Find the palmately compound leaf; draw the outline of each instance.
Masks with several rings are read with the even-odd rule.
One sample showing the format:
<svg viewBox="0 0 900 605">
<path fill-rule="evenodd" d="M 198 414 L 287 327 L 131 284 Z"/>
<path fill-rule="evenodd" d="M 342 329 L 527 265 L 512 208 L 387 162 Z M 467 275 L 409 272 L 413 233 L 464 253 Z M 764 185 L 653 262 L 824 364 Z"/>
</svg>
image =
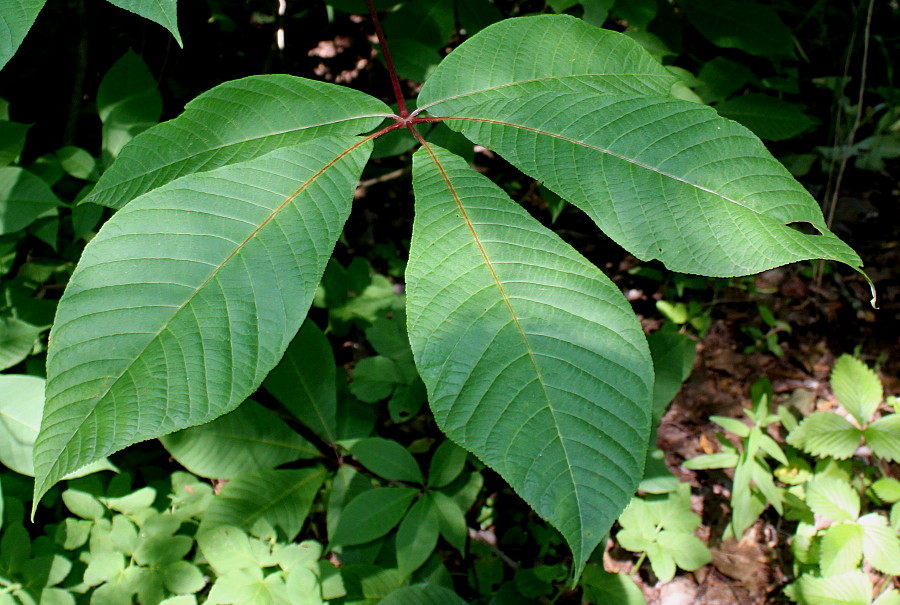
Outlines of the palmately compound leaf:
<svg viewBox="0 0 900 605">
<path fill-rule="evenodd" d="M 649 426 L 653 363 L 639 323 L 619 290 L 594 266 L 540 224 L 485 177 L 471 170 L 465 161 L 441 148 L 428 146 L 413 155 L 416 214 L 407 275 L 407 310 L 409 333 L 417 367 L 425 383 L 437 422 L 445 433 L 501 474 L 540 515 L 559 528 L 574 552 L 577 574 L 630 498 L 641 478 Z"/>
<path fill-rule="evenodd" d="M 108 221 L 87 247 L 60 303 L 49 344 L 47 402 L 35 451 L 36 499 L 68 472 L 130 444 L 209 421 L 235 408 L 257 388 L 268 372 L 276 365 L 304 318 L 333 247 L 347 217 L 358 178 L 372 146 L 368 140 L 348 136 L 317 139 L 298 146 L 287 147 L 251 161 L 181 178 L 134 201 Z"/>
<path fill-rule="evenodd" d="M 27 34 L 47 0 L 0 0 L 0 69 L 2 69 L 15 53 Z"/>
<path fill-rule="evenodd" d="M 818 204 L 748 129 L 717 115 L 711 107 L 669 97 L 662 77 L 645 77 L 638 62 L 643 51 L 624 35 L 598 30 L 569 38 L 554 38 L 575 19 L 559 15 L 511 20 L 489 27 L 459 47 L 438 67 L 422 89 L 418 105 L 476 143 L 493 150 L 568 201 L 583 209 L 609 236 L 642 260 L 660 259 L 672 270 L 712 276 L 746 275 L 791 262 L 815 258 L 838 260 L 859 271 L 862 263 L 857 254 L 828 230 Z M 507 55 L 523 49 L 500 41 L 520 40 L 523 48 L 548 38 L 558 41 L 549 60 L 526 71 L 509 67 Z M 566 77 L 584 57 L 603 56 L 606 63 L 628 65 L 625 70 Z M 808 235 L 790 227 L 795 223 L 811 224 L 820 234 Z"/>
<path fill-rule="evenodd" d="M 318 137 L 361 134 L 377 126 L 391 110 L 380 101 L 361 92 L 331 84 L 285 75 L 260 75 L 224 83 L 200 95 L 187 104 L 181 116 L 139 134 L 121 151 L 116 161 L 103 175 L 86 201 L 119 209 L 136 197 L 179 177 L 249 160 L 283 147 L 295 145 Z"/>
</svg>

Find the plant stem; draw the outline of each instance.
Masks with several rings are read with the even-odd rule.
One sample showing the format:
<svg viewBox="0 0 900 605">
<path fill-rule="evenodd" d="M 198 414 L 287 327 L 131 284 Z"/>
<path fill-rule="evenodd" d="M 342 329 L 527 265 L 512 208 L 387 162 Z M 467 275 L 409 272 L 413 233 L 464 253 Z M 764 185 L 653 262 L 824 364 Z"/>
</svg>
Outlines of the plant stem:
<svg viewBox="0 0 900 605">
<path fill-rule="evenodd" d="M 386 40 L 374 7 L 372 0 L 365 0 L 374 25 L 379 42 L 390 76 L 398 106 L 399 116 L 402 118 L 408 118 L 409 114 L 401 89 L 398 77 L 387 45 Z"/>
</svg>

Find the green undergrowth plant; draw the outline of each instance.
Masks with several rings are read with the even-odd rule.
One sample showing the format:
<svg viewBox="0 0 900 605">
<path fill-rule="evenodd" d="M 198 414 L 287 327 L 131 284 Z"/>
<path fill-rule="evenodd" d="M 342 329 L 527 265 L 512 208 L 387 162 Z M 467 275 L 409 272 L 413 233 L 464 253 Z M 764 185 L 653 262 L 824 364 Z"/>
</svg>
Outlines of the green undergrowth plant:
<svg viewBox="0 0 900 605">
<path fill-rule="evenodd" d="M 406 99 L 373 5 L 368 2 L 397 106 L 347 87 L 285 75 L 257 75 L 220 84 L 192 100 L 178 118 L 149 128 L 107 154 L 116 157 L 82 201 L 116 211 L 85 247 L 56 311 L 47 354 L 46 404 L 34 451 L 34 509 L 48 489 L 67 474 L 139 441 L 170 435 L 181 429 L 203 425 L 236 409 L 267 382 L 282 358 L 313 356 L 296 338 L 312 304 L 324 299 L 335 334 L 342 330 L 341 289 L 329 281 L 329 259 L 350 212 L 357 183 L 378 141 L 401 131 L 419 147 L 411 156 L 415 211 L 402 310 L 365 328 L 376 354 L 357 367 L 345 408 L 323 421 L 297 405 L 308 428 L 355 427 L 366 418 L 365 402 L 390 397 L 396 420 L 414 413 L 426 398 L 439 426 L 453 442 L 499 473 L 536 512 L 560 531 L 571 549 L 576 578 L 638 487 L 649 448 L 655 396 L 653 360 L 646 338 L 626 299 L 609 278 L 470 165 L 473 143 L 489 149 L 585 213 L 605 233 L 641 260 L 657 259 L 674 271 L 717 277 L 745 275 L 802 259 L 830 258 L 860 271 L 860 257 L 829 231 L 815 201 L 748 129 L 683 96 L 684 83 L 630 36 L 601 29 L 569 15 L 545 15 L 499 21 L 470 37 L 427 72 L 415 103 Z M 397 509 L 434 535 L 435 485 L 408 487 L 411 475 L 372 489 L 397 498 Z M 366 314 L 388 286 L 372 278 L 363 295 L 344 298 L 344 313 Z M 125 3 L 176 33 L 173 1 Z M 412 1 L 386 18 L 388 34 L 417 23 Z M 703 26 L 704 2 L 684 3 L 705 36 L 718 37 Z M 353 453 L 352 435 L 340 429 L 325 442 Z M 405 572 L 414 568 L 422 553 L 406 553 Z M 793 227 L 799 222 L 816 233 L 808 235 Z"/>
<path fill-rule="evenodd" d="M 744 411 L 752 424 L 731 418 L 713 418 L 715 422 L 740 439 L 741 448 L 736 448 L 720 433 L 721 452 L 692 458 L 683 464 L 690 469 L 734 468 L 731 500 L 732 518 L 725 535 L 740 538 L 769 505 L 794 528 L 790 542 L 795 580 L 785 588 L 785 595 L 800 605 L 826 605 L 837 602 L 858 605 L 900 603 L 900 594 L 888 581 L 900 573 L 900 486 L 890 465 L 897 462 L 896 445 L 900 440 L 900 426 L 895 423 L 897 411 L 895 397 L 885 403 L 881 381 L 864 363 L 846 354 L 837 359 L 831 375 L 831 386 L 840 408 L 836 411 L 815 411 L 798 422 L 788 401 L 778 406 L 776 413 L 771 413 L 771 389 L 767 381 L 757 383 L 752 390 L 753 410 Z M 771 437 L 779 426 L 786 432 L 783 446 Z"/>
</svg>

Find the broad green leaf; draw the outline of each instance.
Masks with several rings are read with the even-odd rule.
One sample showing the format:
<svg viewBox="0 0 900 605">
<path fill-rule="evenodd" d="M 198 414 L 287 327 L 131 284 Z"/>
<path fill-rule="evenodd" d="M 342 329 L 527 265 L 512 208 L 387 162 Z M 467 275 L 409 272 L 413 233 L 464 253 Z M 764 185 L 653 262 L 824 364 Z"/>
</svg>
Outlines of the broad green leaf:
<svg viewBox="0 0 900 605">
<path fill-rule="evenodd" d="M 393 392 L 396 386 L 402 383 L 403 379 L 400 373 L 399 364 L 389 357 L 381 356 L 374 356 L 363 359 L 356 364 L 353 371 L 353 380 L 349 386 L 351 393 L 360 400 L 369 403 L 375 403 L 390 396 Z"/>
<path fill-rule="evenodd" d="M 333 535 L 341 516 L 342 511 L 348 502 L 364 491 L 372 489 L 372 482 L 362 472 L 358 471 L 351 465 L 344 464 L 339 467 L 331 483 L 331 488 L 328 499 L 326 512 L 327 516 L 326 523 L 328 535 Z"/>
<path fill-rule="evenodd" d="M 157 23 L 167 29 L 172 35 L 180 47 L 184 47 L 182 41 L 177 25 L 177 8 L 176 4 L 177 0 L 107 0 L 112 4 L 141 16 L 147 19 Z"/>
<path fill-rule="evenodd" d="M 69 489 L 63 492 L 62 497 L 63 501 L 70 512 L 82 518 L 96 521 L 104 517 L 107 509 L 101 504 L 99 500 L 89 493 L 73 489 Z"/>
<path fill-rule="evenodd" d="M 27 476 L 34 476 L 32 453 L 34 442 L 38 432 L 44 401 L 44 390 L 45 380 L 39 377 L 22 375 L 4 374 L 0 376 L 0 463 L 14 471 Z"/>
<path fill-rule="evenodd" d="M 44 403 L 45 380 L 39 377 L 23 375 L 4 374 L 0 376 L 0 464 L 23 475 L 34 476 L 33 447 L 38 434 Z M 65 478 L 73 478 L 104 470 L 116 470 L 106 458 L 76 469 Z"/>
<path fill-rule="evenodd" d="M 8 166 L 0 168 L 0 235 L 11 233 L 25 228 L 46 213 L 53 211 L 62 204 L 44 180 L 24 169 L 17 167 Z"/>
<path fill-rule="evenodd" d="M 391 111 L 382 102 L 357 91 L 335 85 L 284 75 L 262 75 L 226 82 L 202 94 L 187 104 L 179 117 L 149 129 L 136 137 L 123 149 L 114 165 L 105 172 L 86 201 L 121 209 L 134 198 L 184 175 L 212 170 L 220 167 L 248 161 L 278 149 L 299 144 L 317 138 L 336 135 L 354 135 L 375 128 Z"/>
<path fill-rule="evenodd" d="M 900 462 L 900 414 L 890 414 L 872 423 L 865 429 L 864 434 L 867 444 L 875 456 L 889 461 Z"/>
<path fill-rule="evenodd" d="M 392 591 L 385 597 L 379 601 L 379 605 L 465 605 L 466 601 L 448 588 L 432 584 L 422 584 L 402 587 Z"/>
<path fill-rule="evenodd" d="M 354 564 L 341 567 L 341 575 L 346 588 L 347 600 L 351 603 L 356 603 L 368 605 L 375 605 L 392 592 L 406 583 L 406 578 L 395 569 L 387 568 L 366 564 Z"/>
<path fill-rule="evenodd" d="M 876 513 L 870 513 L 859 518 L 858 522 L 862 529 L 862 551 L 867 561 L 876 569 L 882 573 L 895 576 L 900 574 L 900 539 L 896 530 L 888 525 L 888 521 L 883 515 Z"/>
<path fill-rule="evenodd" d="M 400 8 L 389 15 L 384 21 L 384 31 L 388 40 L 397 39 L 410 39 L 432 48 L 442 48 L 447 42 L 453 33 L 455 25 L 454 0 L 431 0 L 427 2 L 404 2 Z M 394 46 L 391 45 L 391 54 L 395 55 Z"/>
<path fill-rule="evenodd" d="M 207 424 L 187 429 L 161 438 L 162 443 L 173 457 L 192 473 L 203 477 L 229 479 L 243 472 L 274 468 L 287 462 L 318 457 L 320 453 L 315 447 L 271 412 L 253 400 L 247 400 L 235 410 Z"/>
<path fill-rule="evenodd" d="M 439 516 L 437 508 L 431 498 L 423 497 L 418 500 L 409 510 L 400 524 L 396 537 L 397 566 L 401 574 L 408 575 L 420 567 L 433 552 L 439 536 Z"/>
<path fill-rule="evenodd" d="M 115 158 L 123 146 L 135 136 L 158 122 L 162 113 L 162 101 L 154 76 L 138 55 L 129 49 L 108 71 L 101 82 L 97 92 L 97 111 L 103 123 L 102 147 L 107 159 Z"/>
<path fill-rule="evenodd" d="M 466 451 L 458 446 L 450 440 L 445 440 L 437 448 L 431 461 L 429 469 L 428 483 L 430 487 L 435 488 L 443 487 L 449 484 L 459 476 L 463 469 L 468 455 Z"/>
<path fill-rule="evenodd" d="M 47 0 L 0 0 L 0 70 L 4 67 L 14 54 L 30 29 L 43 6 Z"/>
<path fill-rule="evenodd" d="M 337 440 L 336 364 L 330 344 L 320 329 L 310 320 L 306 320 L 287 349 L 282 359 L 266 378 L 263 386 L 302 422 L 330 444 Z"/>
<path fill-rule="evenodd" d="M 637 44 L 624 35 L 594 27 L 576 18 L 563 15 L 546 15 L 501 21 L 485 29 L 449 54 L 422 88 L 417 106 L 436 115 L 455 115 L 435 112 L 430 106 L 452 99 L 457 99 L 465 106 L 464 98 L 484 96 L 501 97 L 510 86 L 536 81 L 548 82 L 555 81 L 563 85 L 578 82 L 597 93 L 637 94 L 666 96 L 676 79 Z M 528 41 L 521 44 L 509 44 L 510 40 Z"/>
<path fill-rule="evenodd" d="M 368 470 L 388 480 L 404 481 L 416 483 L 423 483 L 423 477 L 417 462 L 410 452 L 397 441 L 376 437 L 358 440 L 349 448 L 354 457 Z"/>
<path fill-rule="evenodd" d="M 871 420 L 872 416 L 883 398 L 883 387 L 877 375 L 863 362 L 845 353 L 835 362 L 830 379 L 830 383 L 835 396 L 844 408 L 856 418 L 860 426 L 864 426 Z"/>
<path fill-rule="evenodd" d="M 220 526 L 229 526 L 250 529 L 258 519 L 264 519 L 272 525 L 281 529 L 289 540 L 293 540 L 300 531 L 316 496 L 327 474 L 324 469 L 315 467 L 301 470 L 266 470 L 243 473 L 233 478 L 213 500 L 202 516 L 200 531 L 205 531 Z"/>
<path fill-rule="evenodd" d="M 4 120 L 0 122 L 0 166 L 6 166 L 15 162 L 18 160 L 23 150 L 27 133 L 31 126 L 30 124 L 24 124 Z"/>
<path fill-rule="evenodd" d="M 330 544 L 346 546 L 365 543 L 387 534 L 403 518 L 410 503 L 417 493 L 417 489 L 388 487 L 368 490 L 361 493 L 344 506 L 336 528 L 330 538 Z"/>
<path fill-rule="evenodd" d="M 487 178 L 470 169 L 465 161 L 437 147 L 420 149 L 414 156 L 415 221 L 407 275 L 407 309 L 409 332 L 417 366 L 428 389 L 430 404 L 440 427 L 451 438 L 501 474 L 536 511 L 561 531 L 573 550 L 577 573 L 631 497 L 642 474 L 649 427 L 652 363 L 642 331 L 623 295 L 602 273 L 523 210 Z"/>
<path fill-rule="evenodd" d="M 567 200 L 583 209 L 609 236 L 642 260 L 660 259 L 672 270 L 714 276 L 751 274 L 786 263 L 815 258 L 838 260 L 858 270 L 862 264 L 857 254 L 828 230 L 816 201 L 745 127 L 718 116 L 711 107 L 667 97 L 663 80 L 643 76 L 642 51 L 613 31 L 592 39 L 554 37 L 571 19 L 553 15 L 505 21 L 485 30 L 453 51 L 423 87 L 419 107 L 436 116 L 447 116 L 446 124 L 479 144 L 488 147 Z M 551 38 L 566 44 L 553 58 L 602 56 L 610 63 L 629 63 L 628 74 L 615 72 L 575 78 L 554 77 L 554 61 L 542 69 L 543 76 L 509 76 L 512 47 L 498 43 L 501 33 L 511 39 Z M 794 223 L 810 223 L 820 234 L 810 236 L 790 227 Z"/>
<path fill-rule="evenodd" d="M 647 340 L 653 360 L 655 378 L 653 396 L 653 412 L 655 420 L 661 418 L 667 406 L 678 393 L 682 384 L 691 371 L 696 353 L 696 342 L 685 335 L 677 332 L 656 331 L 648 335 Z"/>
<path fill-rule="evenodd" d="M 822 536 L 820 544 L 820 567 L 824 575 L 835 575 L 856 569 L 861 561 L 863 550 L 863 528 L 859 523 L 841 523 L 832 525 L 826 529 Z"/>
<path fill-rule="evenodd" d="M 806 574 L 789 586 L 787 592 L 794 601 L 802 605 L 866 605 L 870 603 L 872 592 L 872 585 L 866 574 L 861 571 L 851 571 L 838 575 L 821 578 Z"/>
<path fill-rule="evenodd" d="M 793 55 L 793 37 L 791 31 L 781 20 L 771 7 L 751 0 L 730 0 L 724 4 L 715 0 L 680 0 L 678 5 L 685 13 L 688 19 L 704 37 L 721 48 L 738 48 L 750 54 L 761 56 L 784 55 Z"/>
<path fill-rule="evenodd" d="M 803 420 L 798 427 L 790 432 L 786 440 L 791 445 L 816 456 L 829 456 L 839 459 L 845 459 L 851 457 L 859 446 L 863 435 L 862 431 L 847 420 L 834 412 L 815 412 Z"/>
<path fill-rule="evenodd" d="M 646 600 L 641 590 L 629 576 L 624 573 L 616 573 L 606 572 L 601 567 L 590 566 L 585 569 L 581 582 L 587 600 L 593 603 L 607 603 L 621 605 L 646 605 Z"/>
<path fill-rule="evenodd" d="M 807 130 L 817 122 L 804 113 L 803 106 L 785 101 L 777 97 L 761 94 L 748 94 L 735 97 L 716 105 L 715 110 L 722 116 L 740 123 L 749 129 L 761 139 L 777 141 L 792 138 Z"/>
<path fill-rule="evenodd" d="M 47 397 L 42 429 L 35 447 L 36 501 L 62 475 L 128 445 L 209 421 L 235 408 L 254 391 L 279 360 L 306 315 L 317 284 L 349 212 L 353 190 L 372 144 L 355 137 L 320 139 L 284 149 L 244 163 L 182 178 L 147 194 L 112 217 L 86 247 L 59 305 L 49 347 Z"/>
<path fill-rule="evenodd" d="M 463 555 L 466 551 L 466 540 L 468 536 L 468 530 L 465 518 L 465 513 L 455 501 L 441 491 L 431 491 L 424 497 L 432 499 L 438 512 L 439 529 L 440 533 L 449 544 L 455 548 Z"/>
<path fill-rule="evenodd" d="M 806 484 L 806 502 L 814 513 L 825 517 L 835 522 L 850 521 L 855 521 L 859 515 L 860 501 L 858 493 L 846 482 L 836 478 L 828 477 L 818 477 Z"/>
</svg>

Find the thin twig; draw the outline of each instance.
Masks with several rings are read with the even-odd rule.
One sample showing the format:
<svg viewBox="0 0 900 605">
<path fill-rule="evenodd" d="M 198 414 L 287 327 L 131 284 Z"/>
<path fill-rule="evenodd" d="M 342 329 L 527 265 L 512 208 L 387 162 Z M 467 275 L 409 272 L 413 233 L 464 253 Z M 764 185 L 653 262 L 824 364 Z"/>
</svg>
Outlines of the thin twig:
<svg viewBox="0 0 900 605">
<path fill-rule="evenodd" d="M 358 184 L 358 188 L 367 188 L 374 185 L 396 179 L 408 173 L 410 169 L 409 167 L 404 167 L 384 174 L 380 176 L 362 181 Z"/>
<path fill-rule="evenodd" d="M 374 7 L 372 0 L 365 0 L 375 28 L 377 37 L 387 66 L 393 87 L 398 106 L 399 114 L 401 118 L 407 118 L 409 114 L 394 65 L 387 45 L 386 40 Z"/>
</svg>

